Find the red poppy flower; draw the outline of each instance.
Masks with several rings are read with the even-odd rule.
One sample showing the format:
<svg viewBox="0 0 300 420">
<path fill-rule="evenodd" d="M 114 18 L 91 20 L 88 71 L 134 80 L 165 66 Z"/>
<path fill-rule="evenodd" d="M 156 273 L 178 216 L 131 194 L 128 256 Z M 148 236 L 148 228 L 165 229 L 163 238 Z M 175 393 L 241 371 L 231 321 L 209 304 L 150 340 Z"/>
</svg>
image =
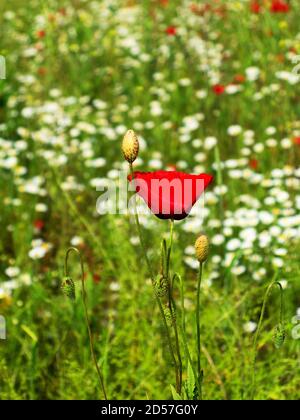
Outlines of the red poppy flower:
<svg viewBox="0 0 300 420">
<path fill-rule="evenodd" d="M 250 9 L 252 13 L 259 14 L 261 10 L 261 6 L 259 2 L 257 1 L 252 1 L 250 5 Z"/>
<path fill-rule="evenodd" d="M 45 30 L 41 30 L 37 31 L 37 34 L 36 34 L 38 38 L 43 38 L 47 35 L 46 34 Z"/>
<path fill-rule="evenodd" d="M 225 88 L 227 88 L 223 85 L 217 84 L 219 85 L 214 85 L 212 88 L 214 93 L 219 96 L 220 95 L 221 95 L 225 92 Z"/>
<path fill-rule="evenodd" d="M 190 8 L 191 12 L 196 14 L 200 13 L 200 9 L 198 5 L 193 3 L 193 4 L 190 5 Z"/>
<path fill-rule="evenodd" d="M 290 7 L 288 4 L 281 0 L 273 0 L 272 2 L 270 11 L 273 13 L 285 13 L 289 12 L 290 8 Z"/>
<path fill-rule="evenodd" d="M 98 284 L 100 282 L 101 278 L 102 277 L 98 274 L 93 274 L 93 279 L 94 283 Z"/>
<path fill-rule="evenodd" d="M 250 159 L 249 161 L 249 165 L 251 169 L 256 170 L 258 168 L 259 164 L 259 163 L 257 159 Z"/>
<path fill-rule="evenodd" d="M 222 6 L 215 8 L 213 11 L 214 14 L 220 16 L 220 17 L 224 17 L 226 14 L 226 6 Z"/>
<path fill-rule="evenodd" d="M 134 172 L 134 184 L 136 192 L 141 196 L 148 206 L 152 213 L 161 219 L 167 219 L 182 220 L 189 214 L 193 206 L 212 181 L 213 177 L 207 174 L 193 175 L 175 171 L 158 171 L 154 172 Z M 131 175 L 129 175 L 127 180 L 132 181 Z"/>
<path fill-rule="evenodd" d="M 285 59 L 285 55 L 283 54 L 280 54 L 276 55 L 276 60 L 280 63 L 284 63 Z"/>
<path fill-rule="evenodd" d="M 243 74 L 236 74 L 234 77 L 234 83 L 236 83 L 241 84 L 245 82 L 246 78 Z"/>
<path fill-rule="evenodd" d="M 294 144 L 300 146 L 300 137 L 295 137 L 293 140 Z"/>
<path fill-rule="evenodd" d="M 166 31 L 167 35 L 171 36 L 175 36 L 177 32 L 177 31 L 176 27 L 172 26 L 168 26 L 170 27 L 166 28 Z"/>
<path fill-rule="evenodd" d="M 39 230 L 43 229 L 43 228 L 45 224 L 43 220 L 38 219 L 33 222 L 35 223 L 33 223 L 35 228 Z"/>
<path fill-rule="evenodd" d="M 195 4 L 191 4 L 190 8 L 191 12 L 197 15 L 203 16 L 208 12 L 212 11 L 212 6 L 209 4 L 208 3 L 201 5 L 202 6 Z"/>
<path fill-rule="evenodd" d="M 47 72 L 46 68 L 42 67 L 38 68 L 38 74 L 41 76 L 45 76 Z"/>
</svg>

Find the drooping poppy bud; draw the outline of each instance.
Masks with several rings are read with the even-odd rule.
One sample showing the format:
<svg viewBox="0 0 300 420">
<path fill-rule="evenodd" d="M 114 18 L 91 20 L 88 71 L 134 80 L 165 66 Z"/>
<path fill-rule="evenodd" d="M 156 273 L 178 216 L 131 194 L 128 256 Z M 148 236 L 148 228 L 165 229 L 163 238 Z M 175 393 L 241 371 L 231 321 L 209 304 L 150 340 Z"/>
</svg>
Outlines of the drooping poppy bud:
<svg viewBox="0 0 300 420">
<path fill-rule="evenodd" d="M 61 289 L 65 296 L 66 296 L 72 300 L 75 300 L 76 294 L 75 289 L 75 285 L 73 279 L 70 277 L 65 277 L 63 280 L 61 285 Z"/>
<path fill-rule="evenodd" d="M 176 315 L 174 311 L 173 312 L 167 304 L 163 309 L 164 311 L 164 315 L 168 326 L 170 327 L 176 323 Z"/>
<path fill-rule="evenodd" d="M 163 297 L 168 295 L 169 287 L 169 283 L 167 278 L 162 275 L 158 275 L 155 280 L 154 285 L 156 295 L 160 297 Z"/>
<path fill-rule="evenodd" d="M 280 324 L 276 326 L 273 339 L 274 340 L 274 344 L 277 349 L 280 349 L 284 343 L 286 335 L 284 326 L 281 324 Z"/>
</svg>

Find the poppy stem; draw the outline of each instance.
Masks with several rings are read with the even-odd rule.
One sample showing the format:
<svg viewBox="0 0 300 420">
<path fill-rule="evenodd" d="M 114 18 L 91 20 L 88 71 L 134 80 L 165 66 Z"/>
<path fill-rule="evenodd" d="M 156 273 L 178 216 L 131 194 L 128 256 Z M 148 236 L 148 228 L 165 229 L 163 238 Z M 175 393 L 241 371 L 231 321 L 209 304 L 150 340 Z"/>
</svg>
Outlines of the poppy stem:
<svg viewBox="0 0 300 420">
<path fill-rule="evenodd" d="M 79 256 L 81 269 L 81 275 L 82 295 L 85 317 L 88 333 L 89 339 L 90 349 L 92 357 L 97 373 L 98 378 L 105 400 L 107 400 L 107 396 L 105 388 L 104 383 L 103 377 L 99 366 L 97 360 L 95 353 L 93 336 L 91 331 L 89 318 L 88 313 L 86 295 L 85 284 L 84 280 L 85 276 L 84 267 L 82 256 L 79 250 L 74 247 L 72 247 L 67 250 L 65 258 L 65 276 L 68 277 L 68 260 L 70 252 L 75 252 Z"/>
<path fill-rule="evenodd" d="M 196 369 L 193 362 L 190 351 L 186 335 L 185 316 L 184 294 L 184 290 L 183 283 L 181 276 L 177 273 L 175 273 L 172 280 L 172 289 L 174 288 L 174 284 L 176 279 L 179 283 L 180 295 L 181 307 L 182 325 L 179 325 L 179 330 L 181 334 L 182 338 L 184 351 L 187 362 L 190 366 L 192 370 L 196 384 L 198 390 L 199 388 L 200 390 L 201 386 L 197 374 Z M 174 299 L 172 297 L 174 307 L 176 308 Z"/>
<path fill-rule="evenodd" d="M 197 336 L 197 371 L 198 377 L 197 379 L 198 383 L 199 399 L 202 400 L 202 386 L 203 374 L 201 366 L 201 329 L 200 320 L 201 316 L 200 311 L 200 295 L 202 279 L 203 269 L 203 263 L 200 263 L 199 273 L 198 277 L 197 294 L 196 318 Z"/>
<path fill-rule="evenodd" d="M 177 380 L 177 392 L 181 395 L 182 381 L 182 371 L 183 371 L 181 354 L 180 347 L 178 330 L 177 323 L 176 314 L 176 310 L 173 299 L 172 294 L 173 290 L 171 282 L 170 273 L 170 262 L 173 243 L 174 225 L 174 221 L 172 218 L 170 225 L 170 239 L 167 256 L 167 270 L 166 275 L 167 275 L 169 291 L 168 295 L 169 299 L 169 306 L 171 313 L 171 317 L 173 321 L 172 323 L 175 339 L 176 350 L 177 356 L 178 364 L 176 368 L 177 374 L 176 372 Z"/>
<path fill-rule="evenodd" d="M 171 336 L 169 330 L 163 306 L 156 290 L 155 285 L 155 280 L 154 273 L 152 269 L 150 261 L 148 257 L 145 244 L 142 233 L 138 215 L 136 203 L 136 199 L 134 199 L 134 215 L 140 242 L 143 253 L 149 272 L 155 296 L 160 312 L 163 322 L 166 333 L 170 353 L 177 373 L 177 363 L 175 355 L 172 344 Z M 129 165 L 130 169 L 130 173 L 133 181 L 134 179 L 134 175 L 133 166 L 131 162 Z M 179 386 L 179 380 L 176 372 L 176 379 L 177 389 Z"/>
<path fill-rule="evenodd" d="M 257 328 L 254 339 L 252 351 L 253 355 L 252 364 L 252 374 L 250 392 L 250 400 L 254 400 L 255 395 L 256 377 L 256 366 L 258 351 L 258 341 L 259 335 L 261 331 L 265 312 L 267 303 L 271 292 L 274 286 L 278 286 L 280 291 L 280 297 L 281 301 L 280 306 L 280 324 L 283 325 L 283 311 L 284 313 L 283 304 L 283 290 L 282 286 L 280 282 L 276 281 L 277 273 L 276 273 L 273 279 L 267 288 L 265 293 L 261 311 L 260 316 L 259 322 Z"/>
<path fill-rule="evenodd" d="M 184 351 L 188 364 L 189 363 L 193 373 L 195 379 L 196 381 L 197 376 L 194 364 L 192 359 L 191 356 L 189 348 L 186 334 L 185 313 L 184 293 L 184 289 L 183 282 L 181 276 L 177 273 L 175 273 L 172 280 L 172 290 L 173 290 L 176 279 L 179 283 L 180 297 L 181 305 L 181 309 L 182 325 L 179 325 L 179 331 L 180 331 L 183 343 Z M 174 307 L 176 308 L 176 305 L 174 300 L 172 296 L 172 302 Z"/>
<path fill-rule="evenodd" d="M 168 278 L 170 277 L 169 274 L 170 265 L 170 261 L 172 249 L 173 243 L 174 225 L 174 221 L 173 218 L 170 222 L 170 239 L 167 256 L 167 272 L 166 274 Z"/>
</svg>

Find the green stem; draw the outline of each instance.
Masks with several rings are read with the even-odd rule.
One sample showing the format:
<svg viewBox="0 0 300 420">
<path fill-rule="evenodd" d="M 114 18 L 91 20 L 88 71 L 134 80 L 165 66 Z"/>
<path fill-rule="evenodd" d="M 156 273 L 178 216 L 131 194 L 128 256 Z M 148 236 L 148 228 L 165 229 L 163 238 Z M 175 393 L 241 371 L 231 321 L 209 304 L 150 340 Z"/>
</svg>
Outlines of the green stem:
<svg viewBox="0 0 300 420">
<path fill-rule="evenodd" d="M 151 279 L 155 297 L 158 305 L 163 322 L 165 329 L 169 348 L 172 359 L 176 370 L 177 370 L 177 363 L 173 348 L 170 334 L 167 322 L 162 304 L 160 298 L 157 293 L 155 289 L 155 279 L 153 271 L 147 253 L 146 248 L 143 237 L 139 220 L 136 204 L 136 200 L 134 198 L 134 215 L 140 242 L 143 253 L 148 269 Z M 134 178 L 134 173 L 132 164 L 130 164 L 130 173 L 132 177 L 132 181 Z M 177 385 L 179 387 L 177 373 L 176 376 L 176 381 Z"/>
<path fill-rule="evenodd" d="M 172 280 L 172 286 L 171 284 L 172 291 L 173 293 L 174 283 L 177 278 L 180 288 L 180 298 L 182 317 L 181 316 L 182 321 L 182 332 L 183 330 L 186 335 L 186 325 L 185 310 L 184 295 L 184 291 L 183 282 L 181 276 L 177 273 L 175 273 Z"/>
<path fill-rule="evenodd" d="M 176 314 L 176 310 L 174 305 L 172 305 L 173 301 L 172 294 L 172 288 L 170 276 L 170 262 L 173 243 L 174 224 L 174 220 L 172 218 L 170 225 L 170 240 L 167 255 L 167 265 L 166 263 L 167 271 L 166 273 L 168 284 L 169 307 L 171 312 L 173 322 L 172 324 L 174 332 L 177 357 L 178 362 L 177 369 L 177 392 L 181 395 L 182 381 L 182 374 L 183 370 L 179 339 L 177 323 Z"/>
<path fill-rule="evenodd" d="M 278 286 L 280 291 L 281 300 L 280 311 L 280 323 L 283 324 L 283 289 L 281 283 L 273 279 L 267 288 L 264 298 L 260 315 L 259 323 L 258 324 L 254 339 L 252 351 L 253 356 L 252 361 L 252 374 L 250 392 L 250 400 L 254 400 L 256 388 L 256 366 L 258 351 L 258 339 L 261 331 L 267 304 L 269 297 L 274 286 Z M 275 278 L 278 277 L 276 273 Z"/>
<path fill-rule="evenodd" d="M 184 289 L 183 282 L 181 276 L 177 273 L 175 273 L 172 280 L 172 289 L 173 291 L 175 279 L 177 279 L 179 283 L 180 289 L 181 311 L 182 325 L 179 325 L 179 329 L 182 338 L 185 356 L 189 363 L 192 369 L 195 380 L 196 382 L 197 378 L 197 375 L 192 358 L 190 352 L 186 335 L 185 309 L 184 298 Z M 172 299 L 173 306 L 176 308 L 175 301 Z"/>
<path fill-rule="evenodd" d="M 167 258 L 166 271 L 167 269 L 166 275 L 169 280 L 169 278 L 170 262 L 172 249 L 173 243 L 174 225 L 174 220 L 172 219 L 170 223 L 170 240 L 167 254 Z"/>
<path fill-rule="evenodd" d="M 199 271 L 197 289 L 197 295 L 196 316 L 197 338 L 197 377 L 199 396 L 200 400 L 202 400 L 202 379 L 201 358 L 201 339 L 200 312 L 200 295 L 202 278 L 203 268 L 203 263 L 200 263 L 200 267 Z"/>
<path fill-rule="evenodd" d="M 68 277 L 68 261 L 69 255 L 72 251 L 76 253 L 80 257 L 81 273 L 82 297 L 84 309 L 85 317 L 88 333 L 91 353 L 92 357 L 97 373 L 99 381 L 102 391 L 104 395 L 104 399 L 107 400 L 107 396 L 104 384 L 103 376 L 99 367 L 95 353 L 93 336 L 91 331 L 89 318 L 88 313 L 86 297 L 85 283 L 84 279 L 85 275 L 83 262 L 81 254 L 77 248 L 71 246 L 67 251 L 65 258 L 65 276 Z"/>
</svg>

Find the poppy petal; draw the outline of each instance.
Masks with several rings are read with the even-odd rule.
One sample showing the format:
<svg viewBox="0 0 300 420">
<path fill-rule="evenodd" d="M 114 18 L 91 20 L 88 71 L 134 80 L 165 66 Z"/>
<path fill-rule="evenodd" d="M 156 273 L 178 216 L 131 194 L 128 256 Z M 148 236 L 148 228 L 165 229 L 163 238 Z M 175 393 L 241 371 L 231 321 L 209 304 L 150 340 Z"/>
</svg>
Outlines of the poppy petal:
<svg viewBox="0 0 300 420">
<path fill-rule="evenodd" d="M 193 175 L 175 171 L 158 171 L 154 172 L 136 172 L 133 174 L 136 192 L 141 196 L 146 203 L 153 214 L 162 219 L 169 219 L 180 220 L 185 218 L 190 212 L 193 206 L 197 201 L 201 195 L 213 180 L 212 176 L 208 174 Z M 130 174 L 127 179 L 132 182 L 132 177 Z"/>
</svg>

